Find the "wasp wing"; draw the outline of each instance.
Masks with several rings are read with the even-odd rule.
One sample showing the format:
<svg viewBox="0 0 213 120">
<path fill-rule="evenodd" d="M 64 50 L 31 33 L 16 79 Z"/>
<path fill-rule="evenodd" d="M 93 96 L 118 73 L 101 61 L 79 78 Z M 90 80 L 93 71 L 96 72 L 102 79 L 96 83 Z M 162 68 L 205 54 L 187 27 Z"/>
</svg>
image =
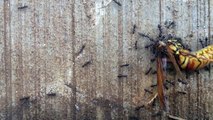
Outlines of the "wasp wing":
<svg viewBox="0 0 213 120">
<path fill-rule="evenodd" d="M 161 107 L 165 108 L 163 107 L 165 107 L 165 102 L 163 88 L 164 77 L 163 72 L 162 61 L 160 57 L 157 57 L 157 87 L 158 95 Z"/>
<path fill-rule="evenodd" d="M 179 76 L 180 76 L 182 80 L 186 80 L 185 79 L 180 69 L 174 56 L 172 53 L 172 50 L 167 46 L 166 45 L 167 52 L 169 59 L 172 63 L 173 64 L 178 75 Z"/>
</svg>

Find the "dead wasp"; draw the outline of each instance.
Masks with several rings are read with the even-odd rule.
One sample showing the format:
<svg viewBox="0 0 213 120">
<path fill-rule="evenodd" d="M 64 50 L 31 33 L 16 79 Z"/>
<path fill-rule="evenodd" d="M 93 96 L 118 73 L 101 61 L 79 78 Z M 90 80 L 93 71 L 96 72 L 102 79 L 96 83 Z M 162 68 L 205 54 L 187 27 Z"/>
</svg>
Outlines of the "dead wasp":
<svg viewBox="0 0 213 120">
<path fill-rule="evenodd" d="M 162 30 L 161 25 L 158 25 L 159 33 L 158 38 L 154 39 L 147 35 L 142 33 L 139 33 L 139 35 L 150 40 L 152 42 L 148 45 L 144 47 L 151 49 L 151 52 L 155 55 L 155 59 L 157 64 L 156 68 L 157 68 L 156 74 L 157 72 L 157 95 L 159 99 L 160 103 L 160 104 L 164 109 L 165 107 L 165 100 L 163 88 L 164 88 L 164 83 L 165 77 L 163 73 L 163 60 L 161 59 L 165 58 L 169 60 L 172 64 L 176 71 L 176 72 L 181 79 L 178 79 L 178 81 L 184 84 L 188 83 L 182 80 L 186 80 L 185 79 L 182 74 L 181 70 L 195 71 L 196 70 L 203 68 L 213 62 L 213 45 L 210 45 L 204 48 L 194 52 L 189 51 L 183 44 L 181 38 L 170 36 L 172 35 L 162 35 Z M 168 26 L 171 27 L 171 25 Z"/>
</svg>

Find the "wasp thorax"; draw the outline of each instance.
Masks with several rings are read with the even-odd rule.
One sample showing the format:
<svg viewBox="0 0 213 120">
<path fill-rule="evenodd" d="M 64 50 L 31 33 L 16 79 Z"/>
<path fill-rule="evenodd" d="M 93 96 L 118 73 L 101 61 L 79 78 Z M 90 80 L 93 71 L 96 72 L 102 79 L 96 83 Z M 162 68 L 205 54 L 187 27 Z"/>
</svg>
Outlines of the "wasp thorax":
<svg viewBox="0 0 213 120">
<path fill-rule="evenodd" d="M 167 39 L 167 44 L 171 44 L 175 46 L 176 48 L 181 49 L 183 48 L 183 45 L 180 43 L 181 42 L 175 39 L 169 39 L 168 41 Z"/>
</svg>

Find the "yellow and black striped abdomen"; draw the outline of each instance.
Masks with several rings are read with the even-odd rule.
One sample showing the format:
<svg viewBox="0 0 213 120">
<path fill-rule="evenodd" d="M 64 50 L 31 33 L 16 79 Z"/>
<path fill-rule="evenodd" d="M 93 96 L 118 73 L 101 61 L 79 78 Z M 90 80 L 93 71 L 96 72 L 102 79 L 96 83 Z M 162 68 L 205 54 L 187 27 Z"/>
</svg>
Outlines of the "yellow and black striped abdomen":
<svg viewBox="0 0 213 120">
<path fill-rule="evenodd" d="M 202 68 L 206 66 L 211 62 L 212 62 L 213 58 L 213 45 L 210 45 L 202 49 L 195 52 L 190 53 L 189 51 L 183 49 L 179 50 L 179 57 L 178 55 L 179 59 L 178 62 L 179 66 L 183 69 L 192 70 L 196 70 Z"/>
</svg>

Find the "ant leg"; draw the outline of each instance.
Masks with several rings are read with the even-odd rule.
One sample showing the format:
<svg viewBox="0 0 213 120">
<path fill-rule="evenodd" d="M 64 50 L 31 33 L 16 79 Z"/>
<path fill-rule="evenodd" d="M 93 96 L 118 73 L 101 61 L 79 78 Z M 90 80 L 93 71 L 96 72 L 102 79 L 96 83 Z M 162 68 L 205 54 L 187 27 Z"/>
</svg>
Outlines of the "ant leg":
<svg viewBox="0 0 213 120">
<path fill-rule="evenodd" d="M 199 38 L 200 45 L 201 43 L 202 48 L 206 47 L 205 46 L 202 40 L 200 39 Z"/>
<path fill-rule="evenodd" d="M 203 48 L 207 46 L 208 46 L 208 38 L 206 36 L 205 40 L 203 40 L 199 39 L 199 41 L 202 47 Z"/>
<path fill-rule="evenodd" d="M 155 44 L 150 44 L 148 45 L 145 46 L 146 49 L 154 45 Z"/>
<path fill-rule="evenodd" d="M 167 29 L 172 28 L 176 27 L 175 26 L 175 22 L 173 21 L 168 21 L 170 22 L 167 21 L 163 24 L 165 25 Z"/>
<path fill-rule="evenodd" d="M 143 33 L 141 33 L 139 32 L 138 34 L 143 37 L 148 38 L 150 41 L 155 42 L 155 40 L 149 36 Z"/>
<path fill-rule="evenodd" d="M 178 82 L 183 83 L 181 84 L 187 85 L 188 83 L 187 82 L 180 79 L 178 79 Z"/>
<path fill-rule="evenodd" d="M 205 47 L 209 45 L 208 42 L 208 38 L 206 36 L 205 41 Z"/>
<path fill-rule="evenodd" d="M 151 72 L 152 68 L 151 66 L 145 73 L 145 75 L 147 75 Z"/>
<path fill-rule="evenodd" d="M 159 33 L 158 37 L 161 38 L 162 36 L 162 26 L 160 24 L 158 25 Z"/>
</svg>

